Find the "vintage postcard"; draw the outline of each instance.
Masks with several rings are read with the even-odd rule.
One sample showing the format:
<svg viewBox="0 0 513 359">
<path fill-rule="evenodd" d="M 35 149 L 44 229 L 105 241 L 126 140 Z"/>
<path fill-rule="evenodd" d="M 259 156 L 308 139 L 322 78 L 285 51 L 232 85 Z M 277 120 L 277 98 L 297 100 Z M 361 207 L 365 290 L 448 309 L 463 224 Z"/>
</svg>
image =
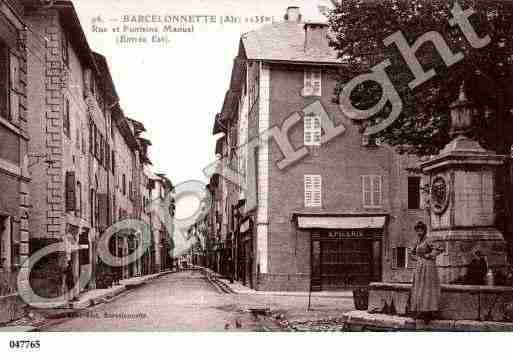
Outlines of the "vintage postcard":
<svg viewBox="0 0 513 359">
<path fill-rule="evenodd" d="M 0 0 L 0 332 L 26 334 L 7 338 L 9 352 L 37 352 L 44 344 L 42 332 L 179 332 L 338 332 L 513 332 L 513 2 L 494 0 L 238 0 L 121 0 Z"/>
</svg>

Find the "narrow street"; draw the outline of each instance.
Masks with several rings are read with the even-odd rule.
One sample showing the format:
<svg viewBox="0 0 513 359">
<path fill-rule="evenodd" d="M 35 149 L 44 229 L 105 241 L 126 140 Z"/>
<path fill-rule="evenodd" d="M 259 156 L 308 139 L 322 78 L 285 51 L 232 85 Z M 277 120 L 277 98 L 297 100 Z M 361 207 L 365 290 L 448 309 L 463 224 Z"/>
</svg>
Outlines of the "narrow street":
<svg viewBox="0 0 513 359">
<path fill-rule="evenodd" d="M 233 322 L 240 316 L 230 296 L 219 293 L 200 272 L 180 272 L 160 278 L 142 287 L 121 295 L 109 303 L 94 307 L 63 323 L 50 327 L 47 331 L 224 331 L 227 323 Z"/>
<path fill-rule="evenodd" d="M 252 294 L 227 294 L 221 293 L 207 281 L 206 277 L 199 271 L 188 271 L 166 275 L 143 286 L 120 295 L 108 303 L 102 304 L 80 312 L 73 316 L 49 326 L 44 331 L 180 331 L 272 331 L 281 330 L 276 321 L 276 316 L 299 321 L 315 320 L 317 316 L 324 318 L 331 316 L 335 317 L 352 308 L 352 300 L 345 298 L 314 298 L 312 312 L 306 313 L 307 297 Z M 272 310 L 272 315 L 255 317 L 251 313 L 251 309 L 266 309 Z"/>
</svg>

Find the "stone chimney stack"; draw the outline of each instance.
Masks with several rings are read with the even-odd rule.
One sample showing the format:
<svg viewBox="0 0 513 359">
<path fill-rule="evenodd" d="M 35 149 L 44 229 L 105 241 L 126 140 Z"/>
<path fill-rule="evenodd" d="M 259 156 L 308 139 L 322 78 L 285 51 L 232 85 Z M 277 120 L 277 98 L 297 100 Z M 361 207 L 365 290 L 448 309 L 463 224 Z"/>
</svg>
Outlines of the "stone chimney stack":
<svg viewBox="0 0 513 359">
<path fill-rule="evenodd" d="M 324 46 L 327 42 L 327 31 L 328 27 L 327 24 L 319 22 L 309 22 L 304 25 L 305 33 L 305 50 L 312 48 L 319 48 Z"/>
<path fill-rule="evenodd" d="M 291 6 L 287 8 L 286 14 L 284 17 L 284 19 L 288 22 L 294 22 L 298 23 L 301 22 L 301 17 L 302 17 L 300 13 L 300 8 L 296 6 Z"/>
</svg>

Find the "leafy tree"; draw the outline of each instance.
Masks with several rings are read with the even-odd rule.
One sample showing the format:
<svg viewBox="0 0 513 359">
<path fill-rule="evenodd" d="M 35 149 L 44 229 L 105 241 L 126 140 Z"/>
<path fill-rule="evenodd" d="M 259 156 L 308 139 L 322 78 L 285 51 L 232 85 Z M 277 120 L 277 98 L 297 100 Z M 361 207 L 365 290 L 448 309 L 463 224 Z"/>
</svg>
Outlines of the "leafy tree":
<svg viewBox="0 0 513 359">
<path fill-rule="evenodd" d="M 468 135 L 477 140 L 486 148 L 509 157 L 513 140 L 513 2 L 492 0 L 457 0 L 462 9 L 474 8 L 475 13 L 468 18 L 479 37 L 490 36 L 491 40 L 487 46 L 477 49 L 472 47 L 458 26 L 451 26 L 449 21 L 455 0 L 332 0 L 334 7 L 327 12 L 330 29 L 330 43 L 338 52 L 342 63 L 336 101 L 345 84 L 358 75 L 370 72 L 372 67 L 387 59 L 392 63 L 386 71 L 403 101 L 403 113 L 393 124 L 377 135 L 383 141 L 395 147 L 401 153 L 420 155 L 436 154 L 450 139 L 450 104 L 457 99 L 460 85 L 464 83 L 468 98 L 477 106 L 473 126 Z M 432 43 L 426 42 L 416 54 L 425 72 L 433 68 L 437 75 L 412 90 L 408 85 L 414 76 L 396 45 L 385 46 L 383 40 L 400 30 L 410 45 L 430 30 L 440 33 L 454 54 L 460 51 L 464 56 L 462 60 L 448 68 Z M 511 166 L 507 159 L 505 167 L 499 170 L 496 187 L 499 195 L 499 224 L 505 232 L 505 237 L 513 244 L 513 224 Z M 371 82 L 366 82 L 356 88 L 351 97 L 351 101 L 356 108 L 366 109 L 374 106 L 382 95 L 381 85 Z M 390 104 L 374 117 L 361 122 L 362 129 L 387 117 L 391 108 Z M 513 258 L 513 245 L 510 249 L 510 258 Z"/>
<path fill-rule="evenodd" d="M 401 117 L 379 135 L 386 142 L 397 147 L 399 151 L 420 155 L 437 153 L 450 139 L 450 127 L 449 106 L 458 96 L 460 86 L 464 80 L 468 97 L 476 104 L 478 112 L 471 135 L 485 147 L 503 154 L 508 153 L 513 140 L 510 135 L 513 104 L 513 1 L 482 1 L 458 0 L 462 9 L 475 8 L 475 13 L 469 18 L 480 38 L 489 35 L 492 40 L 485 48 L 475 49 L 468 43 L 459 27 L 449 25 L 454 1 L 426 0 L 344 0 L 333 2 L 335 7 L 327 13 L 332 34 L 331 45 L 338 51 L 343 63 L 340 73 L 340 83 L 337 96 L 345 83 L 358 75 L 369 72 L 371 67 L 386 59 L 392 62 L 387 71 L 403 101 L 404 108 Z M 383 40 L 400 29 L 410 45 L 421 36 L 430 31 L 438 31 L 454 53 L 459 52 L 464 54 L 464 59 L 448 68 L 431 42 L 426 42 L 416 54 L 425 71 L 435 69 L 437 76 L 412 90 L 407 86 L 414 78 L 396 45 L 385 46 Z M 364 83 L 352 94 L 352 104 L 363 109 L 371 107 L 381 98 L 381 88 L 378 84 Z M 377 121 L 388 113 L 389 107 L 369 121 Z"/>
</svg>

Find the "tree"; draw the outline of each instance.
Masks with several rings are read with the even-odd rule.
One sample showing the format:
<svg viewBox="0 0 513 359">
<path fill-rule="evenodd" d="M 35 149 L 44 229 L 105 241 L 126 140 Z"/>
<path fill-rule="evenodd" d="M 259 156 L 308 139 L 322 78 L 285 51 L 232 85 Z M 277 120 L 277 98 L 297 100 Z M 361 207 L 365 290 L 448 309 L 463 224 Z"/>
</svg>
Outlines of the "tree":
<svg viewBox="0 0 513 359">
<path fill-rule="evenodd" d="M 464 83 L 468 97 L 475 103 L 477 111 L 473 127 L 469 135 L 486 148 L 509 157 L 513 140 L 513 2 L 492 0 L 457 0 L 463 10 L 473 8 L 475 13 L 468 18 L 479 37 L 489 36 L 491 40 L 487 46 L 478 49 L 471 46 L 458 26 L 450 26 L 451 10 L 457 1 L 425 0 L 344 0 L 339 2 L 332 0 L 334 6 L 327 14 L 330 27 L 330 43 L 338 52 L 342 63 L 337 90 L 337 98 L 346 83 L 358 75 L 370 72 L 372 67 L 386 59 L 392 63 L 386 71 L 402 99 L 404 108 L 401 115 L 393 124 L 377 135 L 383 141 L 397 148 L 400 153 L 423 155 L 435 154 L 450 141 L 450 105 L 458 96 L 458 88 Z M 415 53 L 425 72 L 433 68 L 437 75 L 412 90 L 408 85 L 415 77 L 395 44 L 386 46 L 382 40 L 400 30 L 411 46 L 421 35 L 433 30 L 441 34 L 453 53 L 462 52 L 463 59 L 450 67 L 446 65 L 432 43 L 427 42 Z M 351 97 L 351 101 L 357 108 L 366 109 L 375 105 L 382 95 L 380 85 L 368 81 L 356 88 Z M 504 217 L 502 222 L 509 237 L 513 230 L 508 224 L 513 222 L 510 206 L 511 198 L 511 179 L 502 168 L 498 176 L 498 191 L 503 194 Z M 374 117 L 361 122 L 362 128 L 387 116 L 391 109 L 390 105 Z"/>
</svg>

